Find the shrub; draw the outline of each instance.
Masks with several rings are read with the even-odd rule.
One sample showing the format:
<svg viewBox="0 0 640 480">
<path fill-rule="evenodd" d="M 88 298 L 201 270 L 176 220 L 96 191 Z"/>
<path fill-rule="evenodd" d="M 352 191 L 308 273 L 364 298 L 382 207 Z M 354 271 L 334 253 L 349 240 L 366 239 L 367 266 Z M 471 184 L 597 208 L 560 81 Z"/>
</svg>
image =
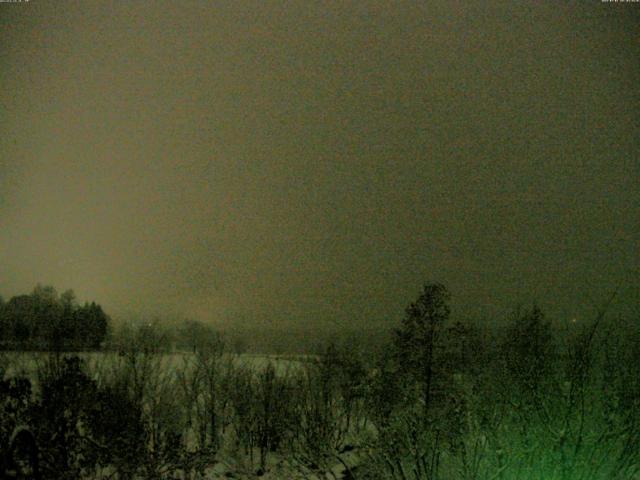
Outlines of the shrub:
<svg viewBox="0 0 640 480">
<path fill-rule="evenodd" d="M 90 412 L 88 423 L 94 444 L 98 451 L 98 463 L 104 467 L 112 466 L 121 478 L 129 478 L 133 476 L 144 457 L 148 436 L 143 423 L 141 405 L 132 400 L 126 386 L 120 382 L 114 384 L 101 387 L 96 394 L 93 407 Z"/>
<path fill-rule="evenodd" d="M 27 379 L 23 377 L 15 377 L 8 379 L 0 378 L 0 476 L 7 469 L 11 467 L 10 449 L 12 437 L 17 428 L 22 425 L 26 425 L 30 424 L 29 411 L 31 404 L 31 382 Z"/>
<path fill-rule="evenodd" d="M 84 434 L 85 427 L 89 422 L 89 413 L 94 404 L 97 389 L 94 381 L 84 373 L 82 361 L 78 357 L 62 358 L 51 356 L 44 366 L 39 370 L 40 398 L 33 407 L 32 412 L 37 441 L 41 448 L 43 455 L 42 469 L 44 477 L 54 479 L 72 479 L 90 475 L 94 472 L 97 459 L 91 444 Z"/>
</svg>

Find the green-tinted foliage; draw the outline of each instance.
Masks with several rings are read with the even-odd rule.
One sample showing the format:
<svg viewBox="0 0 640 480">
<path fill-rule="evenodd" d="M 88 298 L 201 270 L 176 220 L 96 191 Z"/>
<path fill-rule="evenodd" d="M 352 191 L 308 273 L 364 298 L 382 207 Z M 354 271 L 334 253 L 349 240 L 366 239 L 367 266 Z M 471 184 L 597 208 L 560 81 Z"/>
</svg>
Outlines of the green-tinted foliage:
<svg viewBox="0 0 640 480">
<path fill-rule="evenodd" d="M 531 311 L 518 314 L 511 326 L 507 329 L 502 346 L 502 353 L 507 372 L 517 383 L 519 387 L 526 391 L 534 391 L 546 377 L 550 374 L 554 359 L 554 348 L 550 322 L 547 321 L 539 308 L 535 305 Z"/>
<path fill-rule="evenodd" d="M 415 302 L 410 304 L 407 308 L 400 328 L 396 330 L 396 336 L 395 341 L 398 355 L 401 359 L 404 368 L 415 375 L 423 381 L 427 380 L 424 376 L 428 374 L 428 367 L 432 361 L 435 346 L 442 329 L 450 314 L 448 303 L 450 296 L 446 288 L 441 284 L 436 283 L 425 285 L 422 293 Z"/>
<path fill-rule="evenodd" d="M 613 327 L 600 315 L 592 325 L 572 326 L 561 335 L 537 307 L 517 313 L 506 328 L 493 330 L 482 325 L 459 322 L 449 325 L 449 295 L 443 285 L 431 284 L 410 307 L 386 349 L 370 358 L 360 355 L 358 345 L 330 345 L 315 355 L 291 362 L 288 371 L 278 359 L 239 357 L 226 351 L 224 338 L 198 322 L 187 323 L 181 334 L 171 335 L 155 322 L 121 330 L 113 339 L 119 353 L 99 356 L 106 364 L 91 373 L 78 358 L 63 359 L 57 354 L 40 367 L 35 397 L 27 380 L 11 379 L 0 382 L 0 440 L 3 450 L 19 423 L 34 427 L 42 452 L 42 470 L 46 478 L 205 478 L 224 465 L 226 476 L 270 474 L 272 478 L 314 478 L 511 480 L 635 479 L 640 471 L 640 335 L 635 324 Z M 16 297 L 1 307 L 3 322 L 15 330 L 18 319 L 42 317 L 43 313 L 79 311 L 71 291 L 57 298 L 53 290 L 41 287 L 33 296 Z M 188 353 L 166 355 L 172 341 L 182 342 Z M 38 332 L 33 323 L 27 323 L 30 332 Z M 97 305 L 87 309 L 100 316 Z"/>
</svg>

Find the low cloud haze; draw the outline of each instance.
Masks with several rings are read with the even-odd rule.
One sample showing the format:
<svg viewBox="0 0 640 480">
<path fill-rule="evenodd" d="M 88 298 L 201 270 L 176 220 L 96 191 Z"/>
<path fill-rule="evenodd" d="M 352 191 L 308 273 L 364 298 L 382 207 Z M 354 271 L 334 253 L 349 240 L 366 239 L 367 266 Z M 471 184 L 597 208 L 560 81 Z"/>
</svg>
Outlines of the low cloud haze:
<svg viewBox="0 0 640 480">
<path fill-rule="evenodd" d="M 497 316 L 521 303 L 536 301 L 557 317 L 586 315 L 620 285 L 619 308 L 637 312 L 639 259 L 640 53 L 637 4 L 516 2 L 314 3 L 229 2 L 221 5 L 193 2 L 125 3 L 35 2 L 0 5 L 0 293 L 5 298 L 30 291 L 37 282 L 75 290 L 81 300 L 97 300 L 115 317 L 133 315 L 187 316 L 225 327 L 261 325 L 330 328 L 343 325 L 391 324 L 429 279 L 446 283 L 453 295 L 454 315 Z"/>
</svg>

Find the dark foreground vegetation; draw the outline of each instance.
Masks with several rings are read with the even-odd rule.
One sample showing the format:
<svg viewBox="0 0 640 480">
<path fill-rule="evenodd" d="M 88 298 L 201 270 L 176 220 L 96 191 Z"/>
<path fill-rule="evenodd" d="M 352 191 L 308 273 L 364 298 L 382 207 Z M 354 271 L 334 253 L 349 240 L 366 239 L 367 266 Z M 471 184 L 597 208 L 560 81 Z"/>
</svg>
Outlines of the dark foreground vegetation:
<svg viewBox="0 0 640 480">
<path fill-rule="evenodd" d="M 181 355 L 177 363 L 170 363 L 159 334 L 149 327 L 129 331 L 119 339 L 117 353 L 103 354 L 93 364 L 73 355 L 53 354 L 38 363 L 36 378 L 2 374 L 0 385 L 0 451 L 11 452 L 16 430 L 32 432 L 39 450 L 37 468 L 27 453 L 20 462 L 7 453 L 0 473 L 27 470 L 32 478 L 62 479 L 83 478 L 210 478 L 214 474 L 227 477 L 407 479 L 640 479 L 640 329 L 637 321 L 624 323 L 597 311 L 591 324 L 553 327 L 537 307 L 515 313 L 507 328 L 498 331 L 476 325 L 449 324 L 449 295 L 441 284 L 427 284 L 416 302 L 408 306 L 403 320 L 383 351 L 372 352 L 354 341 L 327 346 L 322 353 L 291 364 L 266 359 L 261 366 L 248 366 L 238 354 L 228 353 L 222 336 L 204 329 L 192 338 L 191 353 Z"/>
</svg>

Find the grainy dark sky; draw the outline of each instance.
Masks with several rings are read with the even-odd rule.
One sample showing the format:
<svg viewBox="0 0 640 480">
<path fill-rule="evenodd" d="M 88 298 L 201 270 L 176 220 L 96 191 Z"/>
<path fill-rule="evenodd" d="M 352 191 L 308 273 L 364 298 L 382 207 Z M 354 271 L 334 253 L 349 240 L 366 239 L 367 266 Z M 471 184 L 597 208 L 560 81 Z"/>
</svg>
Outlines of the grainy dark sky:
<svg viewBox="0 0 640 480">
<path fill-rule="evenodd" d="M 5 297 L 30 291 L 37 282 L 75 290 L 81 300 L 97 300 L 114 316 L 164 314 L 191 316 L 220 325 L 362 325 L 396 321 L 427 280 L 443 281 L 452 292 L 455 314 L 497 316 L 519 303 L 537 302 L 558 318 L 583 315 L 620 284 L 620 303 L 634 309 L 638 303 L 640 175 L 640 3 L 475 1 L 357 2 L 74 2 L 34 0 L 25 3 L 0 3 L 0 293 Z"/>
</svg>

